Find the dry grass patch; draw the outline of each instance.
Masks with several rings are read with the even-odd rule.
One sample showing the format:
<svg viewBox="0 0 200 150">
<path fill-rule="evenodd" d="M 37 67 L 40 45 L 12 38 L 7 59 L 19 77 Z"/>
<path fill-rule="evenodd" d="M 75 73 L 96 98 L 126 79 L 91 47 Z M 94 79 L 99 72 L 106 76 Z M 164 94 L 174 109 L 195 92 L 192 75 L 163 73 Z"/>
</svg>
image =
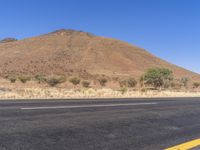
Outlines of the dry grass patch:
<svg viewBox="0 0 200 150">
<path fill-rule="evenodd" d="M 31 88 L 15 89 L 3 91 L 0 92 L 0 98 L 3 99 L 53 99 L 82 98 L 140 98 L 165 97 L 200 97 L 200 92 L 182 92 L 162 91 L 148 91 L 144 92 L 131 90 L 127 90 L 126 92 L 118 90 L 109 89 L 103 88 L 105 89 L 94 89 L 90 88 L 80 89 L 69 89 L 50 87 L 46 87 L 44 88 Z"/>
</svg>

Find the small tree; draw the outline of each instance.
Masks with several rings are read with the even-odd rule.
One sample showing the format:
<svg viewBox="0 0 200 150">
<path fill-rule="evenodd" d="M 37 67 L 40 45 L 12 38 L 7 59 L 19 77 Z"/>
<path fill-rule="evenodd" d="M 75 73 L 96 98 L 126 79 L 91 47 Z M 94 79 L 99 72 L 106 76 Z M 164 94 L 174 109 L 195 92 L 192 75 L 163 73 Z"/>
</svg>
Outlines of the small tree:
<svg viewBox="0 0 200 150">
<path fill-rule="evenodd" d="M 101 86 L 105 86 L 108 80 L 104 77 L 100 78 L 98 80 Z"/>
<path fill-rule="evenodd" d="M 149 85 L 155 87 L 155 88 L 159 88 L 163 87 L 166 83 L 172 81 L 173 79 L 173 72 L 168 69 L 164 68 L 152 68 L 154 69 L 149 69 L 143 76 L 142 78 L 144 82 L 145 85 Z"/>
<path fill-rule="evenodd" d="M 90 85 L 90 81 L 85 80 L 83 81 L 82 82 L 82 86 L 86 88 L 88 88 Z"/>
<path fill-rule="evenodd" d="M 81 80 L 77 77 L 74 77 L 69 80 L 72 84 L 76 86 L 77 85 L 79 84 Z"/>
</svg>

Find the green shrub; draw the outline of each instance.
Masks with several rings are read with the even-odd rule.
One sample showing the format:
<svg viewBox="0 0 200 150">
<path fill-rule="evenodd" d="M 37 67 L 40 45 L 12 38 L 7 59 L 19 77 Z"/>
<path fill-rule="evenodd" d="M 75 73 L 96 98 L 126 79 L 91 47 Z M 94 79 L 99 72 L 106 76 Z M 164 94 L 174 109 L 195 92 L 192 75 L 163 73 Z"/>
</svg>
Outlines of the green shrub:
<svg viewBox="0 0 200 150">
<path fill-rule="evenodd" d="M 43 75 L 39 74 L 35 76 L 35 80 L 39 82 L 37 83 L 42 83 L 47 81 L 46 77 L 44 76 L 46 75 Z"/>
<path fill-rule="evenodd" d="M 193 84 L 194 88 L 199 88 L 200 86 L 200 82 L 194 82 Z"/>
<path fill-rule="evenodd" d="M 49 78 L 46 82 L 51 86 L 53 86 L 51 87 L 58 85 L 56 84 L 60 84 L 66 81 L 66 78 L 62 76 L 58 77 L 53 77 Z"/>
<path fill-rule="evenodd" d="M 127 87 L 132 88 L 136 86 L 137 85 L 137 81 L 133 78 L 131 78 L 121 81 L 120 82 L 120 86 L 123 87 Z"/>
<path fill-rule="evenodd" d="M 11 83 L 15 83 L 17 79 L 16 77 L 9 77 L 9 79 Z"/>
<path fill-rule="evenodd" d="M 47 82 L 50 86 L 54 87 L 52 86 L 55 86 L 60 83 L 58 79 L 56 78 L 51 78 L 47 80 Z"/>
<path fill-rule="evenodd" d="M 118 90 L 123 94 L 127 93 L 128 89 L 126 87 L 122 87 L 122 88 Z"/>
<path fill-rule="evenodd" d="M 155 88 L 160 88 L 164 86 L 166 82 L 171 82 L 173 79 L 173 72 L 168 69 L 162 68 L 152 68 L 154 69 L 149 69 L 142 77 L 142 79 L 145 85 L 149 85 L 154 87 Z"/>
<path fill-rule="evenodd" d="M 82 82 L 82 86 L 86 88 L 88 88 L 90 85 L 90 81 L 85 80 L 83 81 Z"/>
<path fill-rule="evenodd" d="M 23 83 L 27 83 L 26 82 L 31 80 L 31 78 L 27 76 L 21 76 L 17 78 Z"/>
<path fill-rule="evenodd" d="M 63 83 L 66 82 L 66 77 L 64 76 L 58 76 L 57 78 L 59 79 L 59 83 Z"/>
<path fill-rule="evenodd" d="M 128 87 L 135 87 L 137 85 L 137 81 L 133 78 L 131 78 L 127 80 L 127 83 Z"/>
<path fill-rule="evenodd" d="M 105 77 L 102 77 L 98 79 L 99 82 L 101 86 L 105 86 L 108 81 Z"/>
<path fill-rule="evenodd" d="M 69 80 L 74 86 L 75 84 L 75 86 L 79 84 L 81 80 L 77 77 L 73 77 Z"/>
</svg>

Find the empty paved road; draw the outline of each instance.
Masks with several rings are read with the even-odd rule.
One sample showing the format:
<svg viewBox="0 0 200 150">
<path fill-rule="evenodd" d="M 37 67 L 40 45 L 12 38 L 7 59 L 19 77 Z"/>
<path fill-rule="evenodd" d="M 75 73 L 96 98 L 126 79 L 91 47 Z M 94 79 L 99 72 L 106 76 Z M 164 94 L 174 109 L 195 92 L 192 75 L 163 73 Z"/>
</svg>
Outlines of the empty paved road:
<svg viewBox="0 0 200 150">
<path fill-rule="evenodd" d="M 200 98 L 177 98 L 175 99 L 139 99 L 99 100 L 54 100 L 12 101 L 0 101 L 0 150 L 161 150 L 181 143 L 200 138 Z"/>
</svg>

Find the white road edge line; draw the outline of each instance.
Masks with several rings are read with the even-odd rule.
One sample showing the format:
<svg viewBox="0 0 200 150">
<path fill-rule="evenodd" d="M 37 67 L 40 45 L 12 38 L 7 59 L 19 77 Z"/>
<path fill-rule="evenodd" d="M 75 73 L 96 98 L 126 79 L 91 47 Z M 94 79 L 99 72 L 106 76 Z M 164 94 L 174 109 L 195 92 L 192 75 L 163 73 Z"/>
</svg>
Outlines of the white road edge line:
<svg viewBox="0 0 200 150">
<path fill-rule="evenodd" d="M 79 105 L 75 106 L 60 106 L 44 107 L 34 107 L 20 108 L 22 110 L 38 110 L 53 109 L 63 109 L 78 108 L 87 108 L 102 107 L 110 107 L 125 106 L 133 106 L 148 105 L 155 105 L 159 103 L 128 103 L 126 104 L 110 104 L 94 105 L 81 105 L 77 106 Z"/>
</svg>

